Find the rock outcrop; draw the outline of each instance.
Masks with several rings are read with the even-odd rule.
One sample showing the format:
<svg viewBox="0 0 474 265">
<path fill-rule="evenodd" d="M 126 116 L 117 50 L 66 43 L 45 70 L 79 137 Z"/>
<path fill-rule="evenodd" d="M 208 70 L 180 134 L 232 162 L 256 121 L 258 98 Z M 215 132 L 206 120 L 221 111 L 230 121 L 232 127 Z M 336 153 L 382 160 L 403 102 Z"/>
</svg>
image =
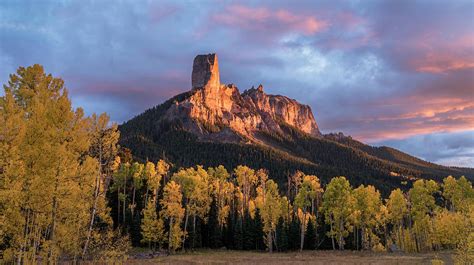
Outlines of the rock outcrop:
<svg viewBox="0 0 474 265">
<path fill-rule="evenodd" d="M 167 111 L 166 119 L 180 119 L 186 128 L 190 131 L 205 139 L 228 141 L 258 141 L 255 134 L 260 131 L 275 133 L 284 133 L 281 127 L 283 122 L 313 136 L 320 137 L 320 133 L 310 107 L 299 103 L 295 100 L 279 95 L 269 95 L 265 93 L 262 84 L 257 89 L 251 88 L 241 94 L 236 86 L 232 84 L 226 85 L 220 83 L 218 59 L 216 53 L 206 55 L 199 55 L 194 59 L 192 75 L 192 90 L 191 95 L 181 102 L 177 102 Z"/>
</svg>

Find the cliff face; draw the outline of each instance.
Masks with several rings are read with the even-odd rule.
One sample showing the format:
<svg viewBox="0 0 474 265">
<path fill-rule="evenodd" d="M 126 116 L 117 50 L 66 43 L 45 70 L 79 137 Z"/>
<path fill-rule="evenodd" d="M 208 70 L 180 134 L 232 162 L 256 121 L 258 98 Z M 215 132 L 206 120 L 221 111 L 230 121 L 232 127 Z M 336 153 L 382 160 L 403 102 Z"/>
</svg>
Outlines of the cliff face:
<svg viewBox="0 0 474 265">
<path fill-rule="evenodd" d="M 241 94 L 233 84 L 228 85 L 220 84 L 218 61 L 216 53 L 206 55 L 198 55 L 194 60 L 192 76 L 192 91 L 191 96 L 180 102 L 176 102 L 167 112 L 166 119 L 181 119 L 186 129 L 206 139 L 229 141 L 257 141 L 254 133 L 261 131 L 283 133 L 280 127 L 280 123 L 285 123 L 313 136 L 319 137 L 320 133 L 310 107 L 299 103 L 292 99 L 278 95 L 269 95 L 264 92 L 262 84 L 257 88 L 250 89 Z"/>
</svg>

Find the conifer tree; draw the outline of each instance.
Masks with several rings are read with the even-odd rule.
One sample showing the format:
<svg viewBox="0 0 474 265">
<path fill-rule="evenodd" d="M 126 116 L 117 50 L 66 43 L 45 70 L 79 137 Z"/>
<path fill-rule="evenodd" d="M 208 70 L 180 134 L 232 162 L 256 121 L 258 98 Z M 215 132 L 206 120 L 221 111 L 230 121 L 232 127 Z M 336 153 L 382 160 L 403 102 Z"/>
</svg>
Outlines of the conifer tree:
<svg viewBox="0 0 474 265">
<path fill-rule="evenodd" d="M 301 226 L 300 223 L 300 219 L 295 216 L 294 215 L 290 223 L 288 235 L 289 249 L 292 250 L 298 250 L 300 247 L 300 241 L 301 243 L 300 234 L 300 230 Z"/>
<path fill-rule="evenodd" d="M 255 241 L 255 245 L 254 249 L 257 250 L 264 250 L 265 243 L 264 242 L 264 225 L 262 219 L 262 217 L 260 213 L 260 209 L 258 207 L 255 211 L 254 221 Z"/>
<path fill-rule="evenodd" d="M 308 222 L 306 232 L 305 231 L 304 249 L 308 250 L 312 250 L 316 249 L 317 243 L 317 235 L 314 222 L 315 222 L 312 217 Z"/>
<path fill-rule="evenodd" d="M 237 250 L 242 250 L 243 248 L 244 243 L 243 226 L 242 227 L 243 222 L 242 218 L 239 214 L 238 216 L 237 214 L 235 222 L 233 226 L 233 248 Z"/>
<path fill-rule="evenodd" d="M 288 228 L 283 218 L 284 217 L 280 217 L 276 229 L 276 238 L 278 251 L 283 252 L 287 251 L 288 249 Z"/>
<path fill-rule="evenodd" d="M 209 229 L 208 233 L 209 241 L 209 246 L 212 248 L 220 248 L 222 245 L 222 235 L 223 233 L 222 228 L 219 224 L 218 215 L 218 207 L 216 201 L 216 199 L 213 199 L 211 205 L 210 209 L 208 225 Z"/>
</svg>

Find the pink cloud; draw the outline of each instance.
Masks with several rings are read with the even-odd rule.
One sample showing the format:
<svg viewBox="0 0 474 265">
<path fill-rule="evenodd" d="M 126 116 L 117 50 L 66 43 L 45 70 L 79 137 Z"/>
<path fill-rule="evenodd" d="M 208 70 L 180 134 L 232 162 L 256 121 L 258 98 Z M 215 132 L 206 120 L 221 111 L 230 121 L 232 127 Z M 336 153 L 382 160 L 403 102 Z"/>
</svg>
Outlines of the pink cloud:
<svg viewBox="0 0 474 265">
<path fill-rule="evenodd" d="M 361 118 L 355 122 L 365 125 L 352 134 L 356 137 L 355 138 L 366 141 L 374 142 L 391 139 L 401 139 L 420 134 L 425 134 L 437 132 L 456 132 L 474 129 L 474 103 L 468 98 L 464 99 L 456 98 L 440 98 L 436 97 L 430 98 L 424 98 L 420 95 L 410 97 L 383 102 L 379 105 L 371 106 L 374 111 L 382 112 L 386 108 L 400 110 L 400 113 L 386 116 Z"/>
<path fill-rule="evenodd" d="M 227 6 L 225 11 L 213 16 L 213 21 L 219 23 L 238 28 L 248 30 L 256 30 L 261 31 L 265 30 L 274 31 L 292 31 L 301 33 L 307 35 L 312 35 L 325 29 L 328 25 L 328 23 L 313 16 L 293 13 L 285 9 L 274 10 L 264 7 L 249 7 L 241 5 L 233 5 L 231 6 Z"/>
<path fill-rule="evenodd" d="M 421 55 L 411 59 L 409 63 L 416 71 L 436 74 L 459 70 L 474 68 L 474 34 L 468 34 L 452 39 L 447 38 L 438 34 L 426 34 L 415 41 L 414 45 L 417 51 Z"/>
</svg>

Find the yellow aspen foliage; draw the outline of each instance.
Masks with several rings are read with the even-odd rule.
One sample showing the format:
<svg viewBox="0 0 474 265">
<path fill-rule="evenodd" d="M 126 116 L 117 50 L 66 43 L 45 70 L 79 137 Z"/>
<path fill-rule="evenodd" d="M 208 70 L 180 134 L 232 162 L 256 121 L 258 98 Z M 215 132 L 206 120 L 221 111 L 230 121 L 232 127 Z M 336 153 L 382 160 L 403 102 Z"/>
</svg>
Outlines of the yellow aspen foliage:
<svg viewBox="0 0 474 265">
<path fill-rule="evenodd" d="M 246 166 L 239 165 L 236 169 L 235 167 L 234 173 L 236 177 L 237 182 L 243 195 L 243 207 L 246 207 L 241 211 L 247 210 L 251 193 L 258 181 L 258 178 L 254 170 Z"/>
<path fill-rule="evenodd" d="M 355 229 L 361 231 L 362 241 L 362 245 L 363 249 L 371 249 L 374 245 L 371 239 L 375 236 L 376 229 L 378 228 L 379 224 L 378 216 L 377 215 L 380 211 L 382 204 L 380 193 L 374 187 L 370 185 L 366 187 L 362 185 L 353 190 L 354 202 L 354 213 L 353 217 Z M 360 233 L 356 233 L 356 237 Z"/>
<path fill-rule="evenodd" d="M 172 165 L 168 163 L 164 160 L 161 159 L 157 162 L 156 167 L 156 172 L 161 178 L 165 178 L 165 184 L 167 181 L 166 176 L 168 175 L 170 168 Z"/>
<path fill-rule="evenodd" d="M 447 249 L 452 249 L 456 248 L 469 233 L 469 220 L 464 216 L 460 213 L 454 212 L 450 212 L 443 209 L 436 214 L 433 221 L 433 239 L 434 243 L 440 247 Z"/>
<path fill-rule="evenodd" d="M 173 175 L 172 180 L 179 184 L 184 198 L 185 212 L 184 229 L 185 235 L 183 238 L 183 245 L 186 238 L 186 234 L 188 226 L 189 217 L 192 217 L 192 222 L 193 230 L 195 233 L 196 217 L 199 217 L 205 221 L 207 220 L 207 215 L 210 209 L 211 199 L 209 185 L 209 178 L 207 172 L 199 165 L 195 170 L 194 168 L 182 169 Z"/>
<path fill-rule="evenodd" d="M 297 194 L 294 201 L 295 206 L 302 211 L 303 215 L 301 219 L 300 238 L 300 250 L 303 250 L 305 230 L 309 216 L 307 216 L 308 211 L 312 215 L 316 207 L 315 199 L 318 199 L 322 189 L 320 185 L 319 180 L 316 176 L 304 175 L 303 174 L 302 179 L 303 179 Z"/>
<path fill-rule="evenodd" d="M 5 250 L 7 260 L 19 263 L 34 263 L 39 255 L 47 263 L 55 263 L 60 255 L 80 256 L 90 227 L 91 212 L 98 204 L 98 180 L 104 176 L 99 174 L 101 165 L 92 149 L 95 138 L 90 134 L 94 127 L 90 119 L 85 118 L 82 109 L 73 110 L 62 80 L 44 72 L 43 67 L 38 64 L 26 68 L 20 67 L 5 86 L 5 95 L 0 98 L 0 120 L 2 124 L 0 131 L 0 219 L 2 223 L 0 231 L 2 244 L 9 247 Z"/>
<path fill-rule="evenodd" d="M 186 235 L 184 233 L 181 229 L 181 225 L 184 214 L 184 209 L 181 204 L 183 195 L 182 194 L 180 185 L 173 181 L 169 181 L 164 188 L 163 198 L 160 202 L 162 209 L 160 213 L 163 218 L 168 221 L 169 228 L 168 235 L 168 247 L 169 251 L 174 251 L 180 247 L 182 238 Z"/>
<path fill-rule="evenodd" d="M 325 216 L 326 223 L 330 225 L 330 230 L 327 234 L 332 240 L 333 249 L 335 249 L 335 242 L 336 240 L 340 250 L 344 249 L 345 239 L 352 230 L 352 227 L 350 217 L 352 213 L 354 205 L 354 198 L 352 194 L 352 189 L 349 183 L 345 177 L 341 176 L 333 178 L 327 186 L 323 196 L 322 210 Z"/>
<path fill-rule="evenodd" d="M 432 246 L 432 237 L 431 239 L 432 227 L 431 216 L 433 215 L 436 208 L 435 200 L 433 194 L 438 191 L 438 184 L 432 180 L 417 180 L 409 192 L 410 204 L 411 208 L 410 211 L 413 222 L 413 229 L 416 241 L 417 251 L 429 250 Z"/>
<path fill-rule="evenodd" d="M 149 201 L 146 208 L 143 211 L 143 217 L 141 225 L 142 242 L 150 245 L 153 244 L 155 249 L 157 243 L 163 243 L 166 239 L 164 233 L 164 225 L 163 220 L 158 218 L 156 210 L 156 206 L 154 202 Z"/>
<path fill-rule="evenodd" d="M 279 207 L 281 204 L 281 200 L 280 196 L 278 192 L 278 185 L 272 180 L 267 180 L 265 184 L 265 195 L 263 202 L 260 207 L 260 211 L 263 222 L 263 230 L 266 234 L 266 244 L 270 254 L 273 250 L 273 243 L 276 231 L 276 227 L 279 219 L 282 214 L 281 207 Z M 263 192 L 261 195 L 263 196 Z"/>
<path fill-rule="evenodd" d="M 458 211 L 465 212 L 469 211 L 469 204 L 474 203 L 474 190 L 471 183 L 463 176 L 457 180 L 453 176 L 449 176 L 443 180 L 443 195 L 446 200 L 446 206 L 452 211 Z"/>
<path fill-rule="evenodd" d="M 218 222 L 221 228 L 226 224 L 230 209 L 230 206 L 233 200 L 234 185 L 229 180 L 230 175 L 226 169 L 221 165 L 213 169 L 212 167 L 208 169 L 208 173 L 210 180 L 212 188 L 212 192 L 218 208 Z"/>
</svg>

